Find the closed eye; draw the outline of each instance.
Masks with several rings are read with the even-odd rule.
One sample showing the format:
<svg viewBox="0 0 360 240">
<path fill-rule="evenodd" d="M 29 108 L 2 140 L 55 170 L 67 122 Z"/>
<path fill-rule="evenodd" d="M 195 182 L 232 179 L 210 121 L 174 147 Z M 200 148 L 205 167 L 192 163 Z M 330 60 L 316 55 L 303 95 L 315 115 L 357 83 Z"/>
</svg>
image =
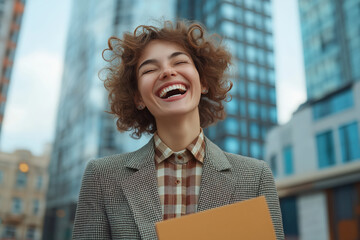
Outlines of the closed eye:
<svg viewBox="0 0 360 240">
<path fill-rule="evenodd" d="M 179 62 L 175 62 L 175 65 L 181 64 L 188 63 L 188 61 L 177 61 Z"/>
<path fill-rule="evenodd" d="M 141 74 L 145 74 L 155 71 L 155 69 L 150 69 L 145 71 Z"/>
</svg>

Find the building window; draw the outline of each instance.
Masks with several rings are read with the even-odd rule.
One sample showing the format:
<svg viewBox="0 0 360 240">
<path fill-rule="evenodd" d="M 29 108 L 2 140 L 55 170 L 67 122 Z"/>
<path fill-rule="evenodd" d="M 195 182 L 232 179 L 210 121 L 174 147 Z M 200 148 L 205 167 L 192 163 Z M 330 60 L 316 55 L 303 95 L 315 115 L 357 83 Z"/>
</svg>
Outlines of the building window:
<svg viewBox="0 0 360 240">
<path fill-rule="evenodd" d="M 222 22 L 221 26 L 221 30 L 224 35 L 225 36 L 231 38 L 235 38 L 235 34 L 236 30 L 235 28 L 235 24 L 232 23 L 227 21 L 223 21 L 225 22 Z"/>
<path fill-rule="evenodd" d="M 270 17 L 266 17 L 265 20 L 265 27 L 268 32 L 272 32 L 272 19 Z"/>
<path fill-rule="evenodd" d="M 256 48 L 253 47 L 249 45 L 246 48 L 246 52 L 247 60 L 251 62 L 255 62 L 257 55 Z"/>
<path fill-rule="evenodd" d="M 248 85 L 248 95 L 250 99 L 254 99 L 255 100 L 257 99 L 258 91 L 258 87 L 255 83 L 251 82 L 249 82 Z"/>
<path fill-rule="evenodd" d="M 23 172 L 18 171 L 16 178 L 16 187 L 22 188 L 20 187 L 25 187 L 27 182 L 27 174 Z"/>
<path fill-rule="evenodd" d="M 236 14 L 235 13 L 235 7 L 232 5 L 230 5 L 225 3 L 223 4 L 222 4 L 220 8 L 221 16 L 222 16 L 231 20 L 233 20 Z"/>
<path fill-rule="evenodd" d="M 27 229 L 26 238 L 27 240 L 31 240 L 35 239 L 36 231 L 36 229 L 31 227 Z"/>
<path fill-rule="evenodd" d="M 288 197 L 280 199 L 280 203 L 282 216 L 283 224 L 284 229 L 285 239 L 298 239 L 299 235 L 298 222 L 298 213 L 296 205 L 296 198 L 294 197 Z"/>
<path fill-rule="evenodd" d="M 353 105 L 353 96 L 352 91 L 353 90 L 349 89 L 345 91 L 335 95 L 329 98 L 314 104 L 313 109 L 313 118 L 316 120 L 339 112 L 352 107 Z"/>
<path fill-rule="evenodd" d="M 247 157 L 248 153 L 248 142 L 246 141 L 242 141 L 241 144 L 241 153 L 242 155 L 246 155 Z"/>
<path fill-rule="evenodd" d="M 240 143 L 238 139 L 233 137 L 227 137 L 225 140 L 225 144 L 224 148 L 225 146 L 226 151 L 237 154 L 238 152 L 239 154 L 240 147 Z"/>
<path fill-rule="evenodd" d="M 239 129 L 239 125 L 237 120 L 233 118 L 227 118 L 225 122 L 224 121 L 225 127 L 225 129 L 227 134 L 231 134 L 238 135 Z"/>
<path fill-rule="evenodd" d="M 244 81 L 239 81 L 238 86 L 238 90 L 239 94 L 241 97 L 245 97 L 245 91 L 246 93 L 245 85 Z"/>
<path fill-rule="evenodd" d="M 333 140 L 333 135 L 331 130 L 317 135 L 316 138 L 317 145 L 318 161 L 319 168 L 323 168 L 331 166 L 335 164 L 335 156 Z"/>
<path fill-rule="evenodd" d="M 262 158 L 262 149 L 260 144 L 256 142 L 251 142 L 250 149 L 251 153 L 251 157 L 257 158 L 259 158 L 257 159 Z"/>
<path fill-rule="evenodd" d="M 33 214 L 36 215 L 40 212 L 39 211 L 40 204 L 38 199 L 34 199 L 36 200 L 33 200 Z"/>
<path fill-rule="evenodd" d="M 256 66 L 252 64 L 248 64 L 247 67 L 247 75 L 250 80 L 256 80 L 257 74 L 257 70 Z"/>
<path fill-rule="evenodd" d="M 276 95 L 275 88 L 270 88 L 269 91 L 269 99 L 271 104 L 276 104 Z"/>
<path fill-rule="evenodd" d="M 14 199 L 13 197 L 12 206 L 12 213 L 14 214 L 18 214 L 22 213 L 23 209 L 23 207 L 22 200 L 20 198 L 16 197 Z"/>
<path fill-rule="evenodd" d="M 360 157 L 360 148 L 358 132 L 358 127 L 357 122 L 353 122 L 355 123 L 348 124 L 343 126 L 339 128 L 340 141 L 341 145 L 342 155 L 343 162 L 347 162 L 351 161 L 355 159 L 359 159 Z"/>
<path fill-rule="evenodd" d="M 242 137 L 247 137 L 247 124 L 245 120 L 240 120 L 240 132 Z"/>
<path fill-rule="evenodd" d="M 268 120 L 268 109 L 266 105 L 262 105 L 261 107 L 260 114 L 262 120 L 264 121 Z"/>
<path fill-rule="evenodd" d="M 4 180 L 3 181 L 4 177 L 4 173 L 1 169 L 0 171 L 0 184 L 2 184 Z"/>
<path fill-rule="evenodd" d="M 258 118 L 259 106 L 255 103 L 254 102 L 250 102 L 248 106 L 249 108 L 249 114 L 250 118 L 255 119 L 257 119 Z"/>
<path fill-rule="evenodd" d="M 274 176 L 277 176 L 277 162 L 276 155 L 272 155 L 270 158 L 270 162 L 269 163 L 271 169 Z"/>
<path fill-rule="evenodd" d="M 39 190 L 42 189 L 43 185 L 43 177 L 41 176 L 37 176 L 36 184 L 36 188 Z"/>
<path fill-rule="evenodd" d="M 238 110 L 238 104 L 237 99 L 233 98 L 230 102 L 227 102 L 225 106 L 226 106 L 226 110 L 228 114 L 238 115 L 237 114 Z"/>
<path fill-rule="evenodd" d="M 250 134 L 251 138 L 252 138 L 256 139 L 259 138 L 260 134 L 260 128 L 258 124 L 254 122 L 253 121 L 250 125 Z"/>
<path fill-rule="evenodd" d="M 240 116 L 245 117 L 247 114 L 247 110 L 245 101 L 241 101 L 239 102 Z"/>
<path fill-rule="evenodd" d="M 270 107 L 270 118 L 271 122 L 276 124 L 277 122 L 277 112 L 276 107 Z"/>
<path fill-rule="evenodd" d="M 294 173 L 293 160 L 292 146 L 288 146 L 283 149 L 283 154 L 285 170 L 285 175 L 290 175 Z"/>
<path fill-rule="evenodd" d="M 5 226 L 5 228 L 3 234 L 3 238 L 8 239 L 15 239 L 16 235 L 16 230 L 15 226 L 9 225 Z"/>
<path fill-rule="evenodd" d="M 256 40 L 256 35 L 257 35 L 255 30 L 250 28 L 247 28 L 246 31 L 246 38 L 247 42 L 252 43 L 254 43 Z"/>
</svg>

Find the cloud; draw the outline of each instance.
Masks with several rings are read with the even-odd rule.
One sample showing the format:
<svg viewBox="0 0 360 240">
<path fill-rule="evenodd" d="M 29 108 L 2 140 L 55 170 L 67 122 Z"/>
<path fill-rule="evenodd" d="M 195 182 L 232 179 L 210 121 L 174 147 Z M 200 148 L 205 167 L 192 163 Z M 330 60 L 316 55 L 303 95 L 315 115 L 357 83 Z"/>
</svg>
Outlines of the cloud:
<svg viewBox="0 0 360 240">
<path fill-rule="evenodd" d="M 37 51 L 27 55 L 19 56 L 16 60 L 10 85 L 1 138 L 1 149 L 4 151 L 12 151 L 19 148 L 23 148 L 31 150 L 36 154 L 41 154 L 44 144 L 53 140 L 56 112 L 59 93 L 60 83 L 63 66 L 63 61 L 61 56 L 44 51 Z"/>
</svg>

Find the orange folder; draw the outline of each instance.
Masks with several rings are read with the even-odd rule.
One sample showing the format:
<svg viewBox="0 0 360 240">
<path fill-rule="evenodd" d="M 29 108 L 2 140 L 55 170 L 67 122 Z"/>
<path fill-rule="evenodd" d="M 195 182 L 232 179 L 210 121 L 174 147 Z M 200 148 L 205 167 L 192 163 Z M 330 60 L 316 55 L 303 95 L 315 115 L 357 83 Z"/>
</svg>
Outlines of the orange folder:
<svg viewBox="0 0 360 240">
<path fill-rule="evenodd" d="M 224 239 L 229 240 L 233 239 L 256 240 L 262 239 L 271 240 L 275 240 L 276 237 L 266 200 L 264 196 L 259 197 L 216 208 L 180 217 L 156 223 L 156 229 L 159 240 L 196 240 L 215 240 Z"/>
</svg>

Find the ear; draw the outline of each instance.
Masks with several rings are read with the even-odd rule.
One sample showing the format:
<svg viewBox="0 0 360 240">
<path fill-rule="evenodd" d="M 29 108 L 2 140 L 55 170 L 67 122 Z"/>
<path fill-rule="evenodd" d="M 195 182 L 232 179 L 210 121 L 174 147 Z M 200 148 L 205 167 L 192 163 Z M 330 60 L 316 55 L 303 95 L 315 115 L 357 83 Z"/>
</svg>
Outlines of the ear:
<svg viewBox="0 0 360 240">
<path fill-rule="evenodd" d="M 146 106 L 140 95 L 141 94 L 135 94 L 134 99 L 135 107 L 139 110 L 141 110 L 139 111 L 143 110 Z"/>
<path fill-rule="evenodd" d="M 205 78 L 202 78 L 200 79 L 201 89 L 202 94 L 204 92 L 208 92 L 209 87 L 208 86 L 207 82 Z"/>
<path fill-rule="evenodd" d="M 208 87 L 203 84 L 201 84 L 201 93 L 203 94 L 207 94 L 208 92 Z"/>
</svg>

